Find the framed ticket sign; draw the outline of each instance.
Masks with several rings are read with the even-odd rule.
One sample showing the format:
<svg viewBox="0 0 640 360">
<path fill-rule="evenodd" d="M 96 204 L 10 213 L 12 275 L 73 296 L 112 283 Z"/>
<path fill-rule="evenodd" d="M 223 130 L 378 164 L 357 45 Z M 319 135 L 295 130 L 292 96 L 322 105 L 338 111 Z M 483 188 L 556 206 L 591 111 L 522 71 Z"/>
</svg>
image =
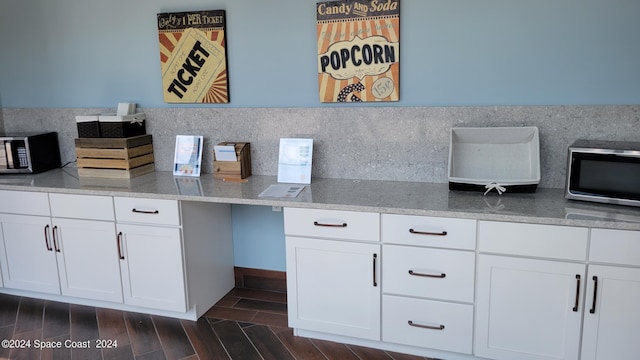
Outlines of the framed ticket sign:
<svg viewBox="0 0 640 360">
<path fill-rule="evenodd" d="M 225 28 L 226 24 L 224 10 L 211 10 L 174 13 L 161 13 L 157 15 L 163 92 L 164 101 L 168 103 L 229 103 L 229 96 L 227 69 Z"/>
<path fill-rule="evenodd" d="M 399 100 L 399 67 L 400 57 L 399 44 L 400 28 L 399 24 L 400 0 L 344 0 L 338 1 L 318 2 L 316 7 L 317 21 L 319 98 L 321 102 L 375 102 Z"/>
</svg>

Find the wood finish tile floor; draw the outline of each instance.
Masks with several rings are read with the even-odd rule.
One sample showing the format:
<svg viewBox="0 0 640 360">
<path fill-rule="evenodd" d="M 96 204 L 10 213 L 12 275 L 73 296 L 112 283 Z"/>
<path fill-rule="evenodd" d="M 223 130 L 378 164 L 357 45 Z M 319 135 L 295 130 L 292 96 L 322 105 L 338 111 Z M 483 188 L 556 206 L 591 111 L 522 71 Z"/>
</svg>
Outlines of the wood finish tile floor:
<svg viewBox="0 0 640 360">
<path fill-rule="evenodd" d="M 286 293 L 235 288 L 196 322 L 142 314 L 90 307 L 0 294 L 0 340 L 12 339 L 13 345 L 26 345 L 30 340 L 30 348 L 9 349 L 4 342 L 0 348 L 0 359 L 26 359 L 30 360 L 69 359 L 118 359 L 153 360 L 157 359 L 214 360 L 222 359 L 245 360 L 285 360 L 289 359 L 350 360 L 425 360 L 425 358 L 368 348 L 294 336 L 292 329 L 287 327 Z M 36 340 L 53 343 L 62 342 L 62 349 L 36 349 Z M 106 345 L 117 341 L 117 347 L 100 349 L 96 347 L 98 338 Z M 65 341 L 74 344 L 76 348 L 65 347 Z"/>
</svg>

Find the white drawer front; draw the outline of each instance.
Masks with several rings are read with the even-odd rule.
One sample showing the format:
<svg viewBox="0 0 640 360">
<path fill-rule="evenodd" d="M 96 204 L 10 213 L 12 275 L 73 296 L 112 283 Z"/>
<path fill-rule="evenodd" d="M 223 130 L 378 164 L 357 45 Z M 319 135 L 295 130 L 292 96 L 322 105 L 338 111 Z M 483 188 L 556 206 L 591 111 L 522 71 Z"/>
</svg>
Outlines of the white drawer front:
<svg viewBox="0 0 640 360">
<path fill-rule="evenodd" d="M 591 244 L 589 252 L 589 261 L 626 265 L 640 266 L 640 231 L 617 230 L 607 229 L 591 229 Z"/>
<path fill-rule="evenodd" d="M 356 240 L 363 241 L 380 241 L 380 217 L 378 213 L 355 212 L 349 211 L 341 211 L 295 208 L 284 208 L 284 227 L 286 235 Z"/>
<path fill-rule="evenodd" d="M 178 201 L 174 200 L 116 197 L 114 199 L 116 214 L 116 218 L 118 222 L 126 222 L 163 225 L 180 226 L 180 218 Z"/>
<path fill-rule="evenodd" d="M 473 311 L 473 305 L 459 304 L 384 295 L 383 302 L 382 341 L 422 347 L 471 354 L 472 350 Z"/>
<path fill-rule="evenodd" d="M 5 190 L 0 190 L 0 212 L 6 213 L 31 215 L 50 216 L 49 203 L 47 193 L 42 192 L 29 192 Z"/>
<path fill-rule="evenodd" d="M 474 250 L 476 246 L 476 221 L 467 219 L 457 219 L 434 217 L 387 214 L 382 214 L 382 241 L 385 243 L 391 243 L 421 246 L 437 247 Z"/>
<path fill-rule="evenodd" d="M 49 195 L 51 206 L 51 215 L 54 217 L 112 221 L 114 220 L 114 212 L 113 201 L 111 197 L 106 196 L 79 195 L 51 193 Z"/>
<path fill-rule="evenodd" d="M 419 248 L 391 245 L 383 245 L 383 279 L 382 284 L 384 293 L 467 302 L 473 302 L 474 295 L 475 259 L 475 253 L 463 251 Z"/>
<path fill-rule="evenodd" d="M 484 252 L 514 255 L 585 261 L 587 254 L 588 228 L 548 225 L 542 225 L 502 222 L 480 221 L 478 227 L 479 251 Z"/>
</svg>

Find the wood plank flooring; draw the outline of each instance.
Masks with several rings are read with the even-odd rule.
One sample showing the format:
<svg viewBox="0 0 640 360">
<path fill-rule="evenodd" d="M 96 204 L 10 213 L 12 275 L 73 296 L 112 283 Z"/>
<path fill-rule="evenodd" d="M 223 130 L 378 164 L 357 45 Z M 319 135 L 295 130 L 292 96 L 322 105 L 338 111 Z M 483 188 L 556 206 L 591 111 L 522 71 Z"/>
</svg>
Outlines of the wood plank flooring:
<svg viewBox="0 0 640 360">
<path fill-rule="evenodd" d="M 361 360 L 422 360 L 426 358 L 374 349 L 294 336 L 292 329 L 287 327 L 286 293 L 240 288 L 235 288 L 213 307 L 197 322 L 179 320 L 156 316 L 69 304 L 0 294 L 0 340 L 11 339 L 14 345 L 24 345 L 22 349 L 0 346 L 0 359 L 38 359 L 47 360 L 64 359 L 147 360 L 164 359 L 207 360 L 211 359 L 256 360 L 318 359 Z M 50 344 L 62 343 L 62 348 L 36 348 L 36 340 Z M 105 348 L 97 348 L 97 339 L 104 341 Z M 66 342 L 74 347 L 65 346 Z"/>
</svg>

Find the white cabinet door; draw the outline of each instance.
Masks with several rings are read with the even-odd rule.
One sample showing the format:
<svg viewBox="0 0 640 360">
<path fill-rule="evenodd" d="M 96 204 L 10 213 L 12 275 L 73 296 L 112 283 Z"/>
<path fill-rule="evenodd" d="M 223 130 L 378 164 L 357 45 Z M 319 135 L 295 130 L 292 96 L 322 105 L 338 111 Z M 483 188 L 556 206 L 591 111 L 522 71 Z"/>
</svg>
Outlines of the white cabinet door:
<svg viewBox="0 0 640 360">
<path fill-rule="evenodd" d="M 509 360 L 578 359 L 582 313 L 582 303 L 585 268 L 585 264 L 485 255 L 479 255 L 478 267 L 476 314 L 475 355 L 488 358 Z"/>
<path fill-rule="evenodd" d="M 19 215 L 0 214 L 0 225 L 2 229 L 1 237 L 4 246 L 0 246 L 0 253 L 1 259 L 0 263 L 5 287 L 9 288 L 55 294 L 60 294 L 60 287 L 50 221 L 50 217 Z"/>
<path fill-rule="evenodd" d="M 380 245 L 373 244 L 294 237 L 288 236 L 286 240 L 287 288 L 289 323 L 290 327 L 375 340 L 380 340 L 380 321 L 381 295 L 379 282 L 380 268 Z"/>
<path fill-rule="evenodd" d="M 640 309 L 638 305 L 640 297 L 640 269 L 605 266 L 590 265 L 587 280 L 586 302 L 584 316 L 584 325 L 582 347 L 582 360 L 634 360 L 640 358 L 640 343 L 638 335 L 640 331 Z"/>
<path fill-rule="evenodd" d="M 115 227 L 114 222 L 53 218 L 53 235 L 56 239 L 54 246 L 58 259 L 58 270 L 60 278 L 61 290 L 63 295 L 92 299 L 119 302 L 123 302 L 122 293 Z"/>
<path fill-rule="evenodd" d="M 138 225 L 118 224 L 117 227 L 120 250 L 120 262 L 122 277 L 124 300 L 125 304 L 181 312 L 186 312 L 186 298 L 182 246 L 180 229 Z"/>
</svg>

